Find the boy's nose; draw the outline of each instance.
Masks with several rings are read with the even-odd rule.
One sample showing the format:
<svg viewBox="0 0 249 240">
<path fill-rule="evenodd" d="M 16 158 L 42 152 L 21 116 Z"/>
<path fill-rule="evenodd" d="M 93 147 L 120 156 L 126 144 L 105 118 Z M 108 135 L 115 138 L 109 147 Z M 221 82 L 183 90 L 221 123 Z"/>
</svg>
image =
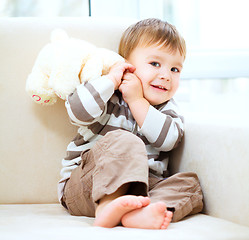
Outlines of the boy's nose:
<svg viewBox="0 0 249 240">
<path fill-rule="evenodd" d="M 169 71 L 167 70 L 166 70 L 160 73 L 160 79 L 163 80 L 170 81 L 171 80 L 171 76 Z"/>
</svg>

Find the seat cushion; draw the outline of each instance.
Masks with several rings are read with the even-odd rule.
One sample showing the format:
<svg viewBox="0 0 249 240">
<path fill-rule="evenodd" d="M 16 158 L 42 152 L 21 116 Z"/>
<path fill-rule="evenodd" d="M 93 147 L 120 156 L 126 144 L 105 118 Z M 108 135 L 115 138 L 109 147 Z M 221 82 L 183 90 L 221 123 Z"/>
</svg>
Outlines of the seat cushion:
<svg viewBox="0 0 249 240">
<path fill-rule="evenodd" d="M 135 239 L 151 240 L 156 239 L 165 239 L 169 240 L 174 239 L 178 240 L 183 239 L 199 240 L 206 239 L 210 240 L 219 239 L 231 239 L 242 240 L 249 239 L 249 228 L 224 220 L 212 217 L 202 214 L 198 214 L 187 218 L 177 223 L 171 223 L 167 230 L 153 230 L 133 229 L 125 228 L 120 226 L 111 229 L 107 229 L 98 227 L 92 227 L 93 219 L 94 218 L 70 216 L 67 212 L 60 204 L 20 204 L 18 205 L 0 205 L 0 239 L 26 239 L 24 240 L 32 239 L 41 240 L 48 239 L 58 240 L 79 239 L 85 239 L 86 235 L 90 239 L 110 239 L 116 239 L 120 240 Z"/>
</svg>

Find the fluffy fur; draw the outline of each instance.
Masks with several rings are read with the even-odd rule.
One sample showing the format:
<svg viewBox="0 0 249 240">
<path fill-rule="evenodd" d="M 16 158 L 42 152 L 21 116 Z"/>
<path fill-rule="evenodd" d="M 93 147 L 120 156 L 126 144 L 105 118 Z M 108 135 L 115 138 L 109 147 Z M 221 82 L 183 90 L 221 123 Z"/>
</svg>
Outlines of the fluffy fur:
<svg viewBox="0 0 249 240">
<path fill-rule="evenodd" d="M 43 47 L 38 55 L 32 70 L 27 79 L 26 86 L 26 90 L 36 103 L 47 105 L 50 105 L 55 103 L 59 97 L 65 100 L 68 95 L 72 93 L 79 84 L 99 77 L 104 74 L 107 74 L 112 65 L 119 61 L 125 61 L 122 57 L 113 51 L 103 48 L 98 48 L 94 45 L 86 41 L 69 37 L 65 31 L 60 29 L 55 29 L 51 35 L 51 42 Z"/>
</svg>

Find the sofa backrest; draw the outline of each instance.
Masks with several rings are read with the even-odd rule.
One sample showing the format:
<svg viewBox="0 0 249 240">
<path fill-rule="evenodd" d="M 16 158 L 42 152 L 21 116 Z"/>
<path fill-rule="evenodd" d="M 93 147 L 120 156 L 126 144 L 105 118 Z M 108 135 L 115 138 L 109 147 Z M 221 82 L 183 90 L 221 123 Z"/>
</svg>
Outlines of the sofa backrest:
<svg viewBox="0 0 249 240">
<path fill-rule="evenodd" d="M 67 145 L 76 134 L 77 128 L 71 125 L 62 100 L 58 101 L 55 105 L 46 107 L 34 103 L 25 91 L 25 85 L 28 74 L 30 73 L 39 52 L 44 45 L 50 42 L 50 34 L 53 29 L 58 28 L 62 28 L 66 30 L 69 36 L 83 39 L 92 43 L 99 47 L 104 47 L 112 50 L 117 51 L 119 40 L 123 31 L 131 24 L 131 20 L 116 21 L 90 18 L 2 18 L 0 22 L 0 95 L 1 103 L 0 107 L 1 117 L 1 142 L 0 146 L 1 150 L 0 171 L 0 203 L 52 203 L 57 202 L 57 183 L 60 178 L 61 160 L 65 155 Z"/>
</svg>

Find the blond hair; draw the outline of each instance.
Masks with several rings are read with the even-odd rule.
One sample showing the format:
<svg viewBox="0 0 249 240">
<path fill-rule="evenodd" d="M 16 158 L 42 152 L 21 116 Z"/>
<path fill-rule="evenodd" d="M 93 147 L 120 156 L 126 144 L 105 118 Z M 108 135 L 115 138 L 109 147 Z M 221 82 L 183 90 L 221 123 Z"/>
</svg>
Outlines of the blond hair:
<svg viewBox="0 0 249 240">
<path fill-rule="evenodd" d="M 186 57 L 186 46 L 185 41 L 173 25 L 170 24 L 159 19 L 150 18 L 148 19 L 142 20 L 133 25 L 126 29 L 121 38 L 119 46 L 119 54 L 125 58 L 128 58 L 132 51 L 138 46 L 148 46 L 156 44 L 156 45 L 171 49 L 169 50 L 173 52 L 178 50 L 182 56 Z"/>
</svg>

